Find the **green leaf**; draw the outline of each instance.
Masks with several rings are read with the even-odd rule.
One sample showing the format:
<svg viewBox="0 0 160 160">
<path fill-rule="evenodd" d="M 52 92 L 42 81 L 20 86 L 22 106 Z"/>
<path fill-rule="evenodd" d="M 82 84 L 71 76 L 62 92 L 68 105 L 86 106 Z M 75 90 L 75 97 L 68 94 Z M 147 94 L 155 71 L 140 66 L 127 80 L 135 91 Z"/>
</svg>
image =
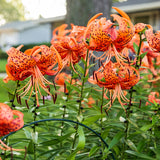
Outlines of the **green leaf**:
<svg viewBox="0 0 160 160">
<path fill-rule="evenodd" d="M 122 132 L 120 132 L 116 134 L 110 143 L 107 151 L 109 151 L 113 146 L 117 144 L 124 135 L 124 133 Z"/>
<path fill-rule="evenodd" d="M 92 124 L 100 118 L 103 116 L 101 115 L 94 115 L 96 116 L 87 117 L 83 122 L 83 124 L 88 125 Z"/>
<path fill-rule="evenodd" d="M 135 145 L 131 140 L 128 139 L 125 141 L 126 143 L 132 150 L 137 151 L 137 149 Z"/>
<path fill-rule="evenodd" d="M 78 92 L 79 94 L 80 92 L 80 91 L 79 87 L 72 85 L 71 84 L 71 88 Z"/>
<path fill-rule="evenodd" d="M 140 57 L 142 59 L 145 57 L 148 52 L 145 52 L 141 54 Z"/>
<path fill-rule="evenodd" d="M 140 128 L 140 130 L 145 131 L 146 131 L 152 127 L 152 124 L 147 124 L 149 125 L 144 125 L 144 126 Z"/>
<path fill-rule="evenodd" d="M 86 65 L 87 65 L 87 62 L 82 58 L 81 57 L 82 62 Z"/>
<path fill-rule="evenodd" d="M 137 44 L 133 42 L 133 46 L 136 53 L 138 53 L 138 50 L 139 46 Z"/>
<path fill-rule="evenodd" d="M 137 148 L 138 152 L 142 152 L 143 148 L 144 150 L 145 144 L 145 140 L 143 139 L 139 141 Z"/>
<path fill-rule="evenodd" d="M 141 153 L 129 150 L 126 150 L 125 152 L 133 155 L 137 157 L 144 158 L 142 159 L 149 160 L 155 160 L 155 159 L 151 157 L 146 155 L 146 154 Z"/>
<path fill-rule="evenodd" d="M 154 125 L 159 119 L 160 118 L 156 115 L 153 115 L 152 118 L 152 125 Z"/>
<path fill-rule="evenodd" d="M 76 62 L 75 66 L 78 70 L 80 73 L 84 74 L 84 69 L 77 63 Z"/>
<path fill-rule="evenodd" d="M 85 137 L 82 126 L 78 126 L 78 129 L 79 139 L 77 147 L 69 156 L 68 158 L 67 156 L 67 160 L 75 160 L 75 157 L 78 151 L 82 150 L 85 146 Z"/>
<path fill-rule="evenodd" d="M 88 69 L 96 65 L 96 63 L 94 63 L 90 65 L 86 68 Z"/>
<path fill-rule="evenodd" d="M 89 153 L 89 157 L 91 157 L 95 152 L 96 154 L 97 149 L 98 151 L 100 147 L 96 146 L 95 146 L 93 147 L 92 147 Z"/>
<path fill-rule="evenodd" d="M 49 146 L 57 144 L 61 142 L 67 138 L 72 134 L 70 133 L 67 134 L 63 136 L 55 136 L 54 139 L 45 141 L 41 143 L 40 144 L 40 145 L 45 146 Z"/>
<path fill-rule="evenodd" d="M 27 153 L 32 154 L 34 153 L 34 144 L 33 140 L 30 140 L 27 150 Z"/>
<path fill-rule="evenodd" d="M 30 132 L 24 128 L 23 129 L 25 134 L 28 139 L 31 139 L 32 138 L 31 133 L 32 132 Z"/>
</svg>

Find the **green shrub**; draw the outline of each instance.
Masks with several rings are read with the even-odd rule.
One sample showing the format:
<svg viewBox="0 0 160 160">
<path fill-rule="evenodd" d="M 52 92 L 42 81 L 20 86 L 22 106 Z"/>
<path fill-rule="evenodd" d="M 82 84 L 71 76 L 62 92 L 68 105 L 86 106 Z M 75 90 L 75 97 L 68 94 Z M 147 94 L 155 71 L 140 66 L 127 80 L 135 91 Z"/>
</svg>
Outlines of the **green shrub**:
<svg viewBox="0 0 160 160">
<path fill-rule="evenodd" d="M 49 46 L 52 45 L 48 42 L 45 42 L 41 43 L 36 43 L 26 44 L 22 47 L 21 51 L 24 52 L 25 50 L 33 48 L 34 46 L 38 46 L 43 45 Z M 15 45 L 12 47 L 16 47 L 15 48 L 19 46 L 20 44 L 19 45 Z"/>
<path fill-rule="evenodd" d="M 1 50 L 0 48 L 0 59 L 7 59 L 8 56 L 6 52 Z"/>
</svg>

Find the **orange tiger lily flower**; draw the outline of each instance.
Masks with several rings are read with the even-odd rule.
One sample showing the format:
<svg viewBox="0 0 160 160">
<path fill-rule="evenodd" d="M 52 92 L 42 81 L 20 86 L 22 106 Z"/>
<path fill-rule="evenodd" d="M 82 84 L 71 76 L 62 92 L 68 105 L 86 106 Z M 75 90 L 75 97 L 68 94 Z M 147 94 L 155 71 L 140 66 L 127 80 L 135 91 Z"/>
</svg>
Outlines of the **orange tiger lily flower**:
<svg viewBox="0 0 160 160">
<path fill-rule="evenodd" d="M 40 70 L 43 74 L 52 75 L 54 75 L 58 73 L 62 68 L 62 61 L 61 57 L 57 51 L 53 46 L 49 48 L 48 46 L 42 45 L 40 46 L 36 46 L 32 49 L 26 50 L 24 53 L 30 54 L 36 62 L 36 64 Z M 54 70 L 51 69 L 55 67 L 58 62 L 58 68 Z"/>
<path fill-rule="evenodd" d="M 63 66 L 69 66 L 71 64 L 72 67 L 75 71 L 74 67 L 74 64 L 78 63 L 81 59 L 82 58 L 86 59 L 85 58 L 87 49 L 86 48 L 84 44 L 85 43 L 78 43 L 75 38 L 71 37 L 67 37 L 61 40 L 57 41 L 56 41 L 51 45 L 57 50 L 60 55 L 62 59 Z"/>
<path fill-rule="evenodd" d="M 8 75 L 5 79 L 4 77 L 4 82 L 6 82 L 6 83 L 10 80 L 16 81 L 17 80 L 23 81 L 25 79 L 31 75 L 33 71 L 34 66 L 36 65 L 36 61 L 29 55 L 25 54 L 22 52 L 20 50 L 23 45 L 22 45 L 17 48 L 13 48 L 13 47 L 7 51 L 7 53 L 9 56 L 7 60 L 6 69 L 7 75 Z"/>
<path fill-rule="evenodd" d="M 38 96 L 38 92 L 42 98 L 42 95 L 40 89 L 40 87 L 46 92 L 51 95 L 52 94 L 48 91 L 48 87 L 45 85 L 53 85 L 53 83 L 49 82 L 44 76 L 45 74 L 50 75 L 54 75 L 61 70 L 62 66 L 61 61 L 61 59 L 58 53 L 54 47 L 50 48 L 44 45 L 40 46 L 37 46 L 32 49 L 27 49 L 24 53 L 18 50 L 20 49 L 11 48 L 8 52 L 9 58 L 8 56 L 8 61 L 6 69 L 8 76 L 8 77 L 4 79 L 4 82 L 8 83 L 8 80 L 12 80 L 14 81 L 19 80 L 21 81 L 25 79 L 30 76 L 32 76 L 31 77 L 25 86 L 17 91 L 17 92 L 21 92 L 19 96 L 23 97 L 28 94 L 29 90 L 30 91 L 29 100 L 31 96 L 34 89 L 36 94 L 37 106 L 39 106 Z M 59 66 L 57 70 L 52 70 L 52 68 L 56 66 L 57 62 Z M 25 90 L 22 92 L 20 91 Z"/>
<path fill-rule="evenodd" d="M 23 127 L 24 124 L 23 119 L 23 113 L 20 113 L 22 112 L 16 110 L 12 110 L 7 104 L 0 103 L 0 137 L 10 133 L 11 132 L 18 130 Z M 18 116 L 18 117 L 14 119 L 13 117 L 14 115 Z"/>
<path fill-rule="evenodd" d="M 149 102 L 151 102 L 152 103 L 156 103 L 160 104 L 160 99 L 158 99 L 159 95 L 159 93 L 157 92 L 151 92 L 148 97 L 148 101 L 149 101 L 148 103 L 147 101 L 146 105 L 150 105 L 151 104 Z"/>
<path fill-rule="evenodd" d="M 96 15 L 88 22 L 86 31 L 84 35 L 84 39 L 89 38 L 89 43 L 88 48 L 92 50 L 100 51 L 104 51 L 105 53 L 103 54 L 107 56 L 111 56 L 110 57 L 115 55 L 120 54 L 119 57 L 117 55 L 117 60 L 120 56 L 122 60 L 123 55 L 120 53 L 116 53 L 120 51 L 121 51 L 132 38 L 134 35 L 134 27 L 130 20 L 130 19 L 126 13 L 119 9 L 115 7 L 112 8 L 116 9 L 122 16 L 122 17 L 118 15 L 114 14 L 110 15 L 114 18 L 114 20 L 118 22 L 119 29 L 117 29 L 115 24 L 109 20 L 105 20 L 107 19 L 103 17 L 99 19 L 95 19 L 102 13 Z M 113 50 L 114 50 L 114 52 L 110 51 Z M 109 54 L 112 52 L 112 54 L 110 55 Z M 108 52 L 105 51 L 109 50 L 108 51 Z M 115 50 L 116 48 L 116 52 Z"/>
<path fill-rule="evenodd" d="M 99 19 L 95 19 L 98 18 L 96 17 L 102 14 L 98 14 L 92 18 L 91 19 L 88 23 L 86 31 L 84 38 L 86 39 L 86 35 L 87 36 L 91 35 L 89 45 L 88 47 L 92 50 L 102 51 L 106 51 L 109 47 L 112 44 L 116 46 L 117 50 L 121 50 L 132 38 L 134 34 L 134 29 L 133 25 L 130 20 L 127 14 L 125 13 L 121 10 L 115 7 L 112 8 L 116 9 L 122 16 L 121 18 L 119 15 L 114 14 L 110 15 L 118 22 L 119 28 L 117 31 L 115 24 L 109 20 L 105 20 L 107 19 L 103 17 Z"/>
<path fill-rule="evenodd" d="M 64 87 L 65 81 L 70 82 L 71 80 L 71 75 L 68 74 L 64 72 L 60 72 L 62 73 L 57 74 L 55 78 L 54 77 L 54 82 L 59 85 L 63 85 Z"/>
<path fill-rule="evenodd" d="M 59 40 L 58 39 L 63 37 L 67 35 L 69 32 L 70 34 L 70 30 L 69 29 L 65 29 L 69 26 L 66 24 L 62 24 L 62 25 L 54 29 L 53 31 L 51 43 L 55 41 L 55 40 Z"/>
<path fill-rule="evenodd" d="M 69 82 L 70 84 L 71 79 L 71 75 L 68 74 L 64 72 L 60 72 L 62 73 L 57 74 L 54 79 L 54 81 L 59 87 L 60 85 L 59 92 L 63 92 L 68 93 L 68 91 L 65 87 L 65 81 Z"/>
<path fill-rule="evenodd" d="M 157 31 L 154 35 L 152 26 L 149 25 L 148 27 L 149 29 L 145 31 L 146 36 L 147 40 L 148 43 L 150 47 L 154 50 L 158 52 L 160 52 L 160 31 Z"/>
<path fill-rule="evenodd" d="M 72 29 L 69 35 L 70 36 L 75 38 L 77 42 L 82 43 L 83 41 L 83 37 L 86 29 L 87 28 L 83 26 L 79 26 L 72 24 L 71 25 Z"/>
<path fill-rule="evenodd" d="M 147 27 L 150 27 L 150 25 L 142 23 L 138 23 L 134 25 L 135 31 L 135 33 L 138 33 L 142 31 Z"/>
<path fill-rule="evenodd" d="M 93 107 L 93 104 L 95 104 L 95 100 L 90 96 L 89 97 L 86 104 L 87 104 L 88 107 L 91 108 Z M 85 106 L 85 105 L 84 104 L 84 106 Z"/>
<path fill-rule="evenodd" d="M 65 85 L 65 81 L 72 84 L 72 85 L 75 84 L 81 85 L 81 82 L 76 79 L 72 79 L 71 75 L 64 72 L 60 72 L 62 73 L 57 74 L 54 79 L 54 82 L 59 86 L 60 86 L 59 90 L 60 92 L 64 92 L 66 93 L 69 91 L 65 88 L 66 86 Z"/>
<path fill-rule="evenodd" d="M 0 137 L 8 134 L 11 132 L 17 131 L 18 130 L 23 127 L 24 123 L 23 118 L 23 113 L 20 113 L 22 112 L 16 110 L 12 110 L 7 104 L 1 103 L 0 104 Z M 5 150 L 22 151 L 24 151 L 24 149 L 15 149 L 8 146 L 2 141 L 0 139 L 0 143 L 1 145 L 2 143 L 3 147 L 0 145 L 0 149 Z M 14 119 L 14 115 L 19 117 Z"/>
<path fill-rule="evenodd" d="M 110 106 L 108 109 L 108 111 L 116 98 L 117 96 L 118 100 L 125 111 L 125 109 L 123 106 L 123 104 L 121 101 L 121 97 L 123 101 L 128 101 L 128 100 L 125 96 L 122 90 L 128 90 L 138 82 L 140 78 L 139 72 L 133 67 L 129 65 L 124 63 L 123 66 L 120 64 L 116 62 L 117 63 L 114 63 L 110 61 L 105 65 L 100 67 L 99 70 L 96 71 L 92 77 L 90 77 L 89 82 L 99 85 L 100 87 L 104 87 L 108 89 L 110 92 L 110 96 L 111 100 L 107 105 L 110 104 Z M 111 93 L 112 94 L 114 95 L 111 96 Z"/>
<path fill-rule="evenodd" d="M 54 34 L 51 42 L 52 46 L 50 47 L 54 47 L 57 50 L 61 57 L 62 58 L 63 66 L 70 65 L 71 63 L 72 68 L 75 70 L 73 65 L 81 60 L 81 58 L 85 58 L 86 52 L 86 46 L 84 42 L 82 40 L 85 27 L 77 26 L 76 26 L 72 24 L 72 29 L 71 29 L 69 34 L 67 31 L 68 35 L 59 37 L 57 40 L 54 36 Z M 65 31 L 64 30 L 60 30 L 61 28 L 56 29 L 61 36 L 61 32 L 63 32 L 62 35 Z"/>
</svg>

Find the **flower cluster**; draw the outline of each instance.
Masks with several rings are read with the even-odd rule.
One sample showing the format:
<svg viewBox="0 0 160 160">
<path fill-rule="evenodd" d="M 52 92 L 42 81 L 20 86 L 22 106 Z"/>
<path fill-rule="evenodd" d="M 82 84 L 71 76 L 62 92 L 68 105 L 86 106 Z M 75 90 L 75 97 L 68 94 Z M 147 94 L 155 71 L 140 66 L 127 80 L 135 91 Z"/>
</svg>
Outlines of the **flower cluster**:
<svg viewBox="0 0 160 160">
<path fill-rule="evenodd" d="M 43 75 L 55 75 L 61 71 L 66 66 L 71 65 L 74 71 L 77 72 L 74 66 L 77 63 L 83 58 L 84 59 L 88 58 L 88 65 L 89 59 L 93 57 L 95 60 L 100 61 L 101 65 L 99 69 L 93 73 L 93 75 L 87 80 L 90 82 L 106 88 L 110 93 L 110 98 L 114 101 L 116 96 L 122 106 L 121 97 L 124 101 L 128 101 L 126 97 L 124 96 L 123 91 L 131 88 L 140 80 L 139 71 L 143 69 L 139 66 L 149 67 L 152 73 L 159 78 L 156 70 L 154 67 L 152 59 L 160 57 L 158 53 L 160 50 L 159 46 L 160 40 L 159 32 L 154 34 L 151 25 L 140 23 L 133 25 L 128 15 L 120 9 L 113 7 L 119 14 L 112 14 L 113 21 L 108 20 L 104 17 L 98 18 L 103 13 L 98 13 L 89 20 L 87 26 L 77 26 L 71 23 L 71 29 L 67 29 L 68 25 L 64 24 L 58 27 L 53 31 L 53 35 L 50 48 L 44 45 L 34 47 L 25 51 L 24 53 L 20 51 L 22 45 L 17 48 L 12 48 L 7 52 L 8 56 L 8 62 L 6 66 L 6 71 L 8 76 L 3 81 L 7 83 L 9 79 L 15 81 L 22 81 L 29 77 L 30 77 L 28 82 L 25 86 L 18 90 L 20 97 L 24 97 L 30 90 L 29 100 L 33 91 L 35 91 L 37 102 L 37 106 L 39 106 L 38 93 L 42 96 L 40 88 L 52 96 L 49 90 L 49 86 L 54 84 L 50 82 Z M 139 45 L 141 42 L 140 50 L 136 51 L 133 44 Z M 146 36 L 148 43 L 145 43 L 139 39 L 141 38 L 145 39 Z M 141 60 L 141 55 L 147 52 L 147 54 Z M 85 56 L 89 50 L 89 57 Z M 103 53 L 99 57 L 97 52 Z M 111 102 L 107 103 L 111 105 Z"/>
<path fill-rule="evenodd" d="M 46 79 L 45 79 L 44 75 L 54 75 L 61 70 L 62 67 L 61 58 L 58 53 L 56 49 L 52 46 L 50 48 L 44 45 L 38 46 L 36 46 L 31 49 L 26 50 L 23 54 L 20 50 L 23 45 L 22 45 L 17 48 L 11 48 L 11 49 L 7 51 L 8 57 L 8 62 L 6 66 L 7 77 L 3 81 L 7 83 L 10 80 L 16 81 L 17 80 L 22 81 L 26 79 L 27 77 L 31 77 L 30 78 L 27 84 L 22 88 L 18 90 L 18 92 L 22 91 L 24 91 L 19 94 L 23 97 L 30 91 L 30 94 L 28 100 L 31 96 L 33 91 L 35 90 L 37 102 L 37 106 L 39 106 L 38 95 L 38 91 L 41 95 L 40 87 L 44 89 L 48 94 L 52 94 L 48 91 L 48 87 L 44 84 L 51 85 L 53 84 Z M 57 64 L 58 62 L 58 67 L 56 66 Z M 56 67 L 54 70 L 52 68 Z"/>
<path fill-rule="evenodd" d="M 37 106 L 39 106 L 39 94 L 42 98 L 41 87 L 47 94 L 52 96 L 49 85 L 54 85 L 43 76 L 48 75 L 57 75 L 55 78 L 55 82 L 61 86 L 65 84 L 65 80 L 74 85 L 74 80 L 71 80 L 71 77 L 65 74 L 59 73 L 65 66 L 71 66 L 76 74 L 77 72 L 74 66 L 77 63 L 82 59 L 85 59 L 88 66 L 90 58 L 93 58 L 101 63 L 100 67 L 89 77 L 88 81 L 91 83 L 96 84 L 100 87 L 104 87 L 107 91 L 104 93 L 110 92 L 110 100 L 107 104 L 109 109 L 117 97 L 124 110 L 126 110 L 122 101 L 126 102 L 130 101 L 125 96 L 124 90 L 128 90 L 138 83 L 140 79 L 139 71 L 143 70 L 142 66 L 150 69 L 154 76 L 159 79 L 157 70 L 154 67 L 153 62 L 153 58 L 157 58 L 157 64 L 159 64 L 160 57 L 158 52 L 160 51 L 160 32 L 154 33 L 151 25 L 140 23 L 134 25 L 127 14 L 121 10 L 115 7 L 112 7 L 120 14 L 112 14 L 113 21 L 108 20 L 104 17 L 98 18 L 102 13 L 97 14 L 89 20 L 87 26 L 77 26 L 71 23 L 71 29 L 67 29 L 68 25 L 64 24 L 56 28 L 53 32 L 53 36 L 51 42 L 51 46 L 49 47 L 45 45 L 36 46 L 23 52 L 19 50 L 24 46 L 22 45 L 16 48 L 12 48 L 7 51 L 8 57 L 8 61 L 6 67 L 7 77 L 3 80 L 6 84 L 9 80 L 16 81 L 24 81 L 25 79 L 29 79 L 27 83 L 21 88 L 17 90 L 21 98 L 29 94 L 28 98 L 29 100 L 33 92 L 35 92 L 37 102 Z M 13 130 L 12 126 L 9 126 L 10 130 L 5 130 L 5 127 L 0 129 L 0 134 L 1 136 Z M 135 50 L 135 45 L 139 46 L 139 50 Z M 18 112 L 7 112 L 15 115 Z M 98 56 L 97 52 L 101 52 L 101 56 Z M 1 108 L 1 113 L 5 107 Z M 144 42 L 146 38 L 148 43 Z M 5 119 L 1 115 L 1 119 Z M 89 56 L 86 54 L 89 53 Z"/>
<path fill-rule="evenodd" d="M 22 112 L 16 110 L 12 110 L 7 104 L 1 103 L 0 104 L 0 137 L 8 134 L 11 132 L 17 131 L 18 130 L 23 127 L 24 124 L 23 119 L 23 113 L 20 113 Z M 9 147 L 4 143 L 0 140 L 0 143 L 5 147 L 4 149 L 1 145 L 0 148 L 0 149 L 5 150 L 25 151 L 22 149 L 14 149 Z M 17 116 L 17 118 L 14 118 L 14 116 Z"/>
</svg>

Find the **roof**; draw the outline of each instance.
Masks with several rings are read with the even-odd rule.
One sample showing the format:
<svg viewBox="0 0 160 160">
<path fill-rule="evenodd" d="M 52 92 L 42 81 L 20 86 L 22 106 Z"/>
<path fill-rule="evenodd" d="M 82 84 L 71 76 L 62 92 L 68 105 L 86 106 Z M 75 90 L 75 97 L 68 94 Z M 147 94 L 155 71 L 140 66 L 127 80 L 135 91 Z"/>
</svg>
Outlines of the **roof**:
<svg viewBox="0 0 160 160">
<path fill-rule="evenodd" d="M 65 16 L 60 16 L 56 17 L 48 18 L 43 18 L 36 20 L 19 21 L 15 21 L 7 23 L 1 26 L 0 27 L 0 32 L 5 31 L 19 31 L 23 30 L 37 26 L 42 23 L 49 23 L 56 22 L 60 21 L 65 20 Z"/>
<path fill-rule="evenodd" d="M 113 3 L 113 6 L 117 7 L 122 10 L 128 13 L 130 13 L 140 11 L 145 11 L 157 9 L 160 9 L 160 0 L 126 0 L 128 1 L 117 2 Z M 113 10 L 111 11 L 114 13 L 117 11 Z"/>
</svg>

